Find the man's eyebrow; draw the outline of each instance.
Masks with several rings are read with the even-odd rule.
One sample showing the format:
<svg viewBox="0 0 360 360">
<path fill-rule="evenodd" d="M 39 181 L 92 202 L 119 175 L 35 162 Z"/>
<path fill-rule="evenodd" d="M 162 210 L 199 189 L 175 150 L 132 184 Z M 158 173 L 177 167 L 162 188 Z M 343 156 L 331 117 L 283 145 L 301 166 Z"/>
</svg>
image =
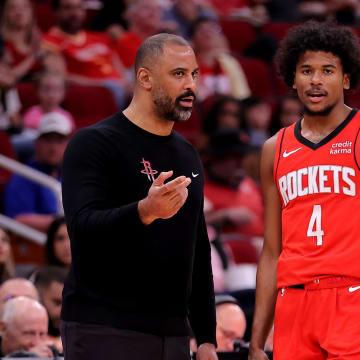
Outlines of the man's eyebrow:
<svg viewBox="0 0 360 360">
<path fill-rule="evenodd" d="M 322 66 L 323 68 L 326 67 L 337 68 L 335 65 L 331 64 L 326 64 Z M 303 64 L 299 66 L 301 67 L 299 68 L 309 68 L 312 66 L 308 64 Z"/>
<path fill-rule="evenodd" d="M 189 70 L 186 68 L 178 67 L 176 68 L 175 68 L 171 70 L 172 72 L 179 71 L 184 71 L 185 72 Z"/>
</svg>

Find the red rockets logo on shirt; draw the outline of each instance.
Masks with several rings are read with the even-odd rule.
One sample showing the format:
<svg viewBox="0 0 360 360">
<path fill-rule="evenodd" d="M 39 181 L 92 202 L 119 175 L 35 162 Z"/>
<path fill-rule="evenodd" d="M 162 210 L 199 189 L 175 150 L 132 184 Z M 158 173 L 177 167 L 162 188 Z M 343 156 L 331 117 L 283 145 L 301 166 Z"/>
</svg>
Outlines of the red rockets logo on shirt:
<svg viewBox="0 0 360 360">
<path fill-rule="evenodd" d="M 154 181 L 154 174 L 155 176 L 158 172 L 157 170 L 153 170 L 149 161 L 147 161 L 143 158 L 141 162 L 144 166 L 144 169 L 140 171 L 142 172 L 140 173 L 147 175 L 149 181 Z"/>
</svg>

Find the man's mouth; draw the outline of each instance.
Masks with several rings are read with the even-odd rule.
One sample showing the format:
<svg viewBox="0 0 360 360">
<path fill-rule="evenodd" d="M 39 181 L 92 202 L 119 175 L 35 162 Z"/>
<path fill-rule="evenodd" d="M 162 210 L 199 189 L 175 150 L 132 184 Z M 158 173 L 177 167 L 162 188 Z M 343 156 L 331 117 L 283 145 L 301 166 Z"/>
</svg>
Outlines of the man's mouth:
<svg viewBox="0 0 360 360">
<path fill-rule="evenodd" d="M 185 107 L 189 107 L 189 108 L 193 107 L 194 99 L 194 97 L 192 96 L 187 97 L 181 98 L 179 102 L 181 106 Z"/>
<path fill-rule="evenodd" d="M 309 98 L 312 103 L 318 103 L 322 101 L 327 95 L 327 93 L 323 91 L 321 92 L 314 91 L 310 91 L 305 94 L 309 97 Z"/>
</svg>

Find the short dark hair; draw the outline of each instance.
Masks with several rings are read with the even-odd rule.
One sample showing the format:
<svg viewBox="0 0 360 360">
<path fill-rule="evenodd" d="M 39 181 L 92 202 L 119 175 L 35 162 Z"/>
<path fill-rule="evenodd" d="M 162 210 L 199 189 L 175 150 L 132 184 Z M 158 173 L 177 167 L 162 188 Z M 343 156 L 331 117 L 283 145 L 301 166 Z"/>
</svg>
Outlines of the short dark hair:
<svg viewBox="0 0 360 360">
<path fill-rule="evenodd" d="M 299 57 L 307 51 L 321 51 L 331 53 L 339 58 L 342 64 L 343 72 L 350 75 L 350 89 L 356 88 L 360 79 L 360 46 L 358 37 L 348 28 L 340 26 L 333 22 L 320 22 L 311 20 L 290 29 L 287 35 L 283 40 L 276 54 L 275 61 L 277 65 L 279 73 L 284 79 L 285 83 L 292 88 L 294 81 L 294 77 Z"/>
<path fill-rule="evenodd" d="M 68 272 L 65 268 L 63 268 L 56 266 L 46 266 L 41 268 L 40 268 L 35 275 L 34 284 L 37 288 L 42 288 L 46 289 L 50 287 L 50 286 L 54 281 L 59 283 L 62 284 L 65 282 Z"/>
<path fill-rule="evenodd" d="M 183 38 L 177 35 L 165 33 L 160 33 L 147 38 L 140 46 L 136 53 L 135 66 L 135 75 L 139 69 L 139 68 L 149 66 L 148 63 L 155 60 L 153 59 L 163 55 L 163 50 L 165 45 L 168 44 L 183 46 L 187 46 L 191 47 L 189 42 Z"/>
</svg>

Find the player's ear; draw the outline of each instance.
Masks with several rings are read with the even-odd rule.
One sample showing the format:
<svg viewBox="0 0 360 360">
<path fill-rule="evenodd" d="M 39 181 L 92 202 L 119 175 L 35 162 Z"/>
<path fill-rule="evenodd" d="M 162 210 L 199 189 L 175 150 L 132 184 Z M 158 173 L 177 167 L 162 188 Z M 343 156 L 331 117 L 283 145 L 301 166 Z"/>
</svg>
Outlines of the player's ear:
<svg viewBox="0 0 360 360">
<path fill-rule="evenodd" d="M 152 80 L 151 72 L 146 68 L 142 67 L 138 69 L 137 74 L 137 79 L 139 86 L 149 91 L 152 87 L 152 83 L 151 78 Z"/>
<path fill-rule="evenodd" d="M 350 88 L 350 74 L 344 74 L 343 84 L 343 88 L 346 90 L 349 90 Z"/>
</svg>

